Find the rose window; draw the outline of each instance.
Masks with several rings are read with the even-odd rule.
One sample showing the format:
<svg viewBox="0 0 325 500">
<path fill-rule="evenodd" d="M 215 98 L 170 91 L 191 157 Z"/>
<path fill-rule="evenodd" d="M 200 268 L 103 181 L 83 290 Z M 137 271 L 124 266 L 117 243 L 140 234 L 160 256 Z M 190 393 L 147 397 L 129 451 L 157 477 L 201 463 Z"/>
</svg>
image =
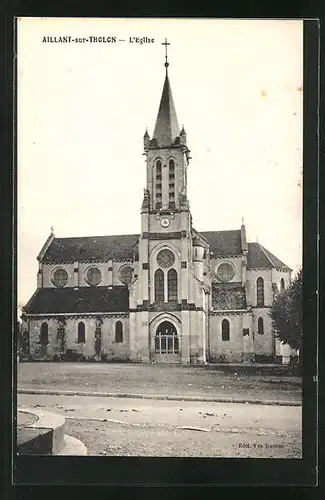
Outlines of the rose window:
<svg viewBox="0 0 325 500">
<path fill-rule="evenodd" d="M 52 276 L 52 283 L 57 287 L 62 287 L 66 285 L 68 281 L 68 274 L 66 270 L 64 269 L 58 269 L 56 270 L 55 270 Z"/>
<path fill-rule="evenodd" d="M 157 262 L 160 267 L 164 268 L 168 268 L 172 266 L 173 265 L 175 261 L 175 257 L 172 251 L 168 249 L 163 249 L 158 253 L 157 258 Z"/>
<path fill-rule="evenodd" d="M 94 286 L 98 285 L 100 283 L 101 279 L 101 274 L 100 270 L 96 267 L 92 267 L 88 269 L 86 275 L 86 280 L 89 285 Z"/>
<path fill-rule="evenodd" d="M 132 279 L 133 269 L 131 266 L 123 266 L 119 271 L 120 279 L 124 284 L 128 285 L 130 284 Z"/>
<path fill-rule="evenodd" d="M 229 263 L 221 263 L 217 269 L 217 275 L 218 279 L 224 282 L 226 282 L 230 281 L 233 277 L 235 273 L 234 271 L 234 267 Z"/>
</svg>

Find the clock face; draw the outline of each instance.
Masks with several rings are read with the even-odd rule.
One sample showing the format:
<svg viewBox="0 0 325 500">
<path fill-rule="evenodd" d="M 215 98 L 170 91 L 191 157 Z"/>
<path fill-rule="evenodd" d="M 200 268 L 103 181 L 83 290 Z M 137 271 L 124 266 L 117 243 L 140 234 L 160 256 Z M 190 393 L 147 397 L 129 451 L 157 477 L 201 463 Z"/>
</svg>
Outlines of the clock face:
<svg viewBox="0 0 325 500">
<path fill-rule="evenodd" d="M 170 222 L 170 221 L 167 217 L 163 217 L 165 218 L 162 218 L 160 222 L 162 227 L 167 228 L 169 226 Z"/>
</svg>

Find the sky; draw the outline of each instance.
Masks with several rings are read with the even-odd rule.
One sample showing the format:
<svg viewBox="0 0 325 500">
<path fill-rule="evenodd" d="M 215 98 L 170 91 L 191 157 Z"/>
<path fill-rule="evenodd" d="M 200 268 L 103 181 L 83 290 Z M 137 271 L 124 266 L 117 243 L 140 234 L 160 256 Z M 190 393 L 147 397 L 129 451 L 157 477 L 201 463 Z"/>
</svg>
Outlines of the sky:
<svg viewBox="0 0 325 500">
<path fill-rule="evenodd" d="M 165 76 L 164 60 L 165 47 L 161 45 L 166 36 L 171 44 L 168 48 L 169 76 L 179 124 L 184 125 L 192 158 L 188 171 L 188 193 L 194 226 L 198 231 L 239 229 L 244 217 L 248 241 L 258 241 L 296 272 L 302 264 L 302 167 L 303 139 L 303 22 L 283 20 L 128 19 L 19 18 L 17 34 L 17 129 L 18 231 L 18 304 L 25 304 L 36 289 L 37 257 L 53 226 L 56 237 L 140 233 L 140 208 L 146 183 L 143 150 L 143 136 L 147 126 L 150 137 L 153 132 Z M 117 37 L 117 43 L 57 43 L 43 42 L 44 37 L 70 36 L 74 38 Z M 137 37 L 155 40 L 149 43 L 131 43 Z"/>
</svg>

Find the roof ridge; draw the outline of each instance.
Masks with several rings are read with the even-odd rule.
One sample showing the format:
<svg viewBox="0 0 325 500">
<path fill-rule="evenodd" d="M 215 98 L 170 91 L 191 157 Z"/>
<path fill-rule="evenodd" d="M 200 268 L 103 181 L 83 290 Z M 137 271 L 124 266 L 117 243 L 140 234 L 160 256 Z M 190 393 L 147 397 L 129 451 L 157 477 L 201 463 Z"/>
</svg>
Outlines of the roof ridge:
<svg viewBox="0 0 325 500">
<path fill-rule="evenodd" d="M 104 235 L 86 236 L 76 236 L 58 237 L 53 238 L 55 239 L 72 239 L 91 238 L 101 238 L 114 237 L 133 236 L 140 236 L 140 234 L 138 233 L 134 233 L 130 234 L 114 234 Z"/>
<path fill-rule="evenodd" d="M 259 246 L 269 261 L 273 267 L 277 267 L 268 254 L 267 248 L 266 250 L 259 242 L 258 244 Z"/>
<path fill-rule="evenodd" d="M 227 232 L 239 232 L 242 230 L 240 229 L 232 229 L 228 230 L 207 230 L 198 232 L 201 234 L 202 233 L 212 233 L 216 232 L 214 233 Z"/>
</svg>

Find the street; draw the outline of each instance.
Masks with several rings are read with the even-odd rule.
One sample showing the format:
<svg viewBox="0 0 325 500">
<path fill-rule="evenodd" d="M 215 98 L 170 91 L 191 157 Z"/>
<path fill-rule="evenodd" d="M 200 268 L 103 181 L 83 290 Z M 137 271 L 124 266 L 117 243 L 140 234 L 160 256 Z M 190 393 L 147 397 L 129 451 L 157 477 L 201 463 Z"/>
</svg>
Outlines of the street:
<svg viewBox="0 0 325 500">
<path fill-rule="evenodd" d="M 87 447 L 89 455 L 132 456 L 169 456 L 208 457 L 301 458 L 301 406 L 286 406 L 249 404 L 159 400 L 84 396 L 18 394 L 18 405 L 27 408 L 39 408 L 64 415 L 66 419 L 66 433 L 83 441 Z"/>
</svg>

